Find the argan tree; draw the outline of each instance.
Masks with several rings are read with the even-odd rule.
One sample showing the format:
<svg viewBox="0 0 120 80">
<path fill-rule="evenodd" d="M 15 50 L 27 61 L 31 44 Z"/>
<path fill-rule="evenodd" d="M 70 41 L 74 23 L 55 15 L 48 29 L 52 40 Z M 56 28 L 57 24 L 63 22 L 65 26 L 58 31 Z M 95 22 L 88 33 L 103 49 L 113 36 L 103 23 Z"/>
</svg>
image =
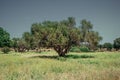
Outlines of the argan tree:
<svg viewBox="0 0 120 80">
<path fill-rule="evenodd" d="M 35 40 L 34 40 L 36 43 L 36 45 L 38 48 L 43 47 L 51 47 L 57 52 L 59 56 L 65 56 L 66 52 L 67 54 L 73 44 L 75 45 L 76 43 L 76 45 L 79 44 L 80 40 L 80 31 L 79 29 L 75 27 L 75 22 L 74 18 L 70 17 L 66 20 L 60 21 L 60 22 L 44 21 L 44 22 L 39 24 L 37 23 L 33 24 L 31 28 L 31 32 L 33 37 L 34 37 Z"/>
</svg>

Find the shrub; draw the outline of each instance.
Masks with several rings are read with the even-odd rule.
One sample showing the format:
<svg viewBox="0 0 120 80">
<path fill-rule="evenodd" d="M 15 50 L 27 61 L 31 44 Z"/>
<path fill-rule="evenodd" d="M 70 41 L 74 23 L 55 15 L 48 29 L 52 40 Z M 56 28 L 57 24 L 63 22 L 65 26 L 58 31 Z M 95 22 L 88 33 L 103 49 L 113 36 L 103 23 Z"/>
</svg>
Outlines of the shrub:
<svg viewBox="0 0 120 80">
<path fill-rule="evenodd" d="M 70 50 L 70 52 L 80 52 L 80 47 L 72 47 Z"/>
<path fill-rule="evenodd" d="M 87 48 L 89 47 L 83 46 L 81 46 L 80 49 L 81 52 L 88 52 L 91 51 Z"/>
<path fill-rule="evenodd" d="M 70 52 L 88 52 L 91 51 L 87 48 L 89 47 L 83 46 L 79 47 L 72 47 L 70 50 Z"/>
<path fill-rule="evenodd" d="M 10 48 L 8 47 L 3 47 L 2 50 L 3 53 L 9 53 L 10 52 Z"/>
</svg>

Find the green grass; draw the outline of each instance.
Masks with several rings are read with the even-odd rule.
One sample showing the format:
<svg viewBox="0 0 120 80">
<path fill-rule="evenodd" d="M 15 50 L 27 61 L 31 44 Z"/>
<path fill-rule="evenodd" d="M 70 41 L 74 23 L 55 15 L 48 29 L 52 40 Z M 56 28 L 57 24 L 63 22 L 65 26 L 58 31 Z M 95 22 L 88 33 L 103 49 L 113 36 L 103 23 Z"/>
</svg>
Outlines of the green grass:
<svg viewBox="0 0 120 80">
<path fill-rule="evenodd" d="M 4 54 L 0 53 L 0 80 L 120 80 L 120 52 L 102 52 L 94 53 L 96 52 L 90 53 L 70 53 L 65 57 L 58 57 L 57 53 L 53 52 L 33 53 L 35 52 L 20 53 L 16 53 L 12 52 L 9 54 Z"/>
</svg>

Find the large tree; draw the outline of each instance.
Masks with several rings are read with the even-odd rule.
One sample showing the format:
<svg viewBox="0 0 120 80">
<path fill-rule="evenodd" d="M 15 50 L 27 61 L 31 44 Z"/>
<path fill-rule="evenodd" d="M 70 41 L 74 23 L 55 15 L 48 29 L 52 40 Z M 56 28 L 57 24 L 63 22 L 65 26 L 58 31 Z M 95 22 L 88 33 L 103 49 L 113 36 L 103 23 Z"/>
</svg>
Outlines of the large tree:
<svg viewBox="0 0 120 80">
<path fill-rule="evenodd" d="M 8 46 L 9 48 L 10 44 L 10 34 L 1 27 L 0 28 L 0 47 Z"/>
<path fill-rule="evenodd" d="M 52 47 L 59 55 L 60 56 L 65 56 L 66 52 L 67 54 L 70 48 L 73 44 L 79 44 L 80 40 L 80 31 L 79 29 L 75 27 L 75 22 L 74 18 L 70 17 L 66 20 L 60 21 L 61 22 L 48 21 L 44 21 L 44 22 L 39 24 L 37 23 L 33 24 L 31 28 L 31 32 L 35 40 L 36 44 L 38 48 L 43 47 Z"/>
</svg>

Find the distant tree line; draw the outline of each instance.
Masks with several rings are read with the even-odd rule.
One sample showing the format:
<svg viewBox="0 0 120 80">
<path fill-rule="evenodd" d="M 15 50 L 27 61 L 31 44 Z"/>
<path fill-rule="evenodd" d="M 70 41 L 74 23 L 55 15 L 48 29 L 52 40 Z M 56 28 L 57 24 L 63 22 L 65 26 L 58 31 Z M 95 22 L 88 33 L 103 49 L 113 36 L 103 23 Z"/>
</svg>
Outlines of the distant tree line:
<svg viewBox="0 0 120 80">
<path fill-rule="evenodd" d="M 112 51 L 112 49 L 116 49 L 113 51 L 117 51 L 120 50 L 120 37 L 118 38 L 116 38 L 113 42 L 113 44 L 108 42 L 103 43 L 105 44 L 100 44 L 99 43 L 98 48 L 102 49 L 106 49 L 106 51 Z"/>
<path fill-rule="evenodd" d="M 16 38 L 10 39 L 10 37 L 9 33 L 2 29 L 4 28 L 0 27 L 0 46 L 1 48 L 6 46 L 9 47 L 13 48 L 16 52 L 23 52 L 27 51 L 32 50 L 40 51 L 40 48 L 52 48 L 57 52 L 59 56 L 65 56 L 70 50 L 72 46 L 85 46 L 91 50 L 95 51 L 98 47 L 98 46 L 100 47 L 99 43 L 102 39 L 102 38 L 99 34 L 99 33 L 93 30 L 93 26 L 90 21 L 85 20 L 85 19 L 80 22 L 80 26 L 76 26 L 76 22 L 74 17 L 69 17 L 65 20 L 59 21 L 44 21 L 39 23 L 35 23 L 31 25 L 31 31 L 29 32 L 24 32 L 21 38 Z M 114 40 L 114 48 L 119 49 L 120 47 L 120 38 L 118 38 Z M 111 44 L 106 43 L 104 46 L 104 47 L 109 46 L 111 46 Z"/>
</svg>

